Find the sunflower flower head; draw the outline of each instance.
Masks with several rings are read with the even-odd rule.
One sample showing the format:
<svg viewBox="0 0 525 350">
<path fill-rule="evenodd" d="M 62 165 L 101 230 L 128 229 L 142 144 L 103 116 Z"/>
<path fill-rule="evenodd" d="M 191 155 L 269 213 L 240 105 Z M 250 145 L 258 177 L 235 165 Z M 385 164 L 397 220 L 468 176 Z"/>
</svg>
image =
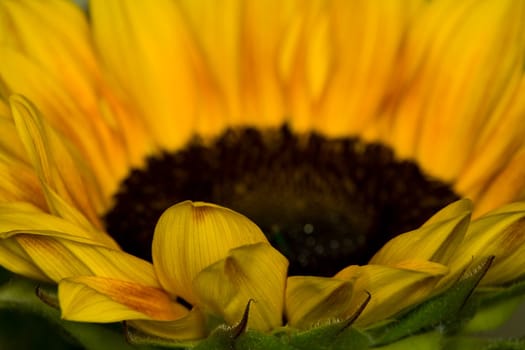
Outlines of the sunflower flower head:
<svg viewBox="0 0 525 350">
<path fill-rule="evenodd" d="M 6 271 L 0 285 L 0 310 L 25 311 L 28 325 L 34 313 L 64 330 L 69 340 L 50 347 L 114 348 L 275 349 L 511 349 L 525 347 L 524 339 L 502 340 L 477 335 L 504 323 L 525 295 L 525 176 L 524 159 L 525 73 L 525 0 L 465 0 L 314 1 L 234 0 L 222 2 L 159 0 L 155 1 L 91 0 L 85 9 L 67 0 L 0 0 L 0 264 Z M 20 329 L 9 338 L 36 346 Z M 0 312 L 0 344 L 4 338 L 5 314 Z"/>
</svg>

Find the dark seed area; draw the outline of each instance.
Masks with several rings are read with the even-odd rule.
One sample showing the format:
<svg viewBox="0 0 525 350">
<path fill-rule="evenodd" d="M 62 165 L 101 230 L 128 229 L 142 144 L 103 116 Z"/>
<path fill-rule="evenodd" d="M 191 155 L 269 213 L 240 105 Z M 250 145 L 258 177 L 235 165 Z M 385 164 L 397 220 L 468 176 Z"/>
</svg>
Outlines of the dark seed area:
<svg viewBox="0 0 525 350">
<path fill-rule="evenodd" d="M 389 239 L 401 233 L 417 228 L 434 213 L 458 197 L 447 185 L 424 175 L 414 163 L 396 160 L 392 151 L 381 144 L 367 144 L 355 138 L 327 139 L 318 134 L 296 135 L 284 126 L 279 130 L 259 131 L 249 128 L 229 130 L 208 145 L 196 139 L 185 148 L 173 154 L 165 154 L 149 159 L 145 168 L 133 170 L 116 195 L 116 205 L 104 218 L 108 232 L 117 240 L 124 250 L 146 259 L 151 259 L 151 242 L 156 222 L 163 211 L 172 205 L 183 200 L 206 201 L 226 206 L 249 217 L 262 229 L 272 244 L 290 260 L 289 274 L 301 274 L 330 276 L 349 264 L 366 264 L 373 254 Z"/>
</svg>

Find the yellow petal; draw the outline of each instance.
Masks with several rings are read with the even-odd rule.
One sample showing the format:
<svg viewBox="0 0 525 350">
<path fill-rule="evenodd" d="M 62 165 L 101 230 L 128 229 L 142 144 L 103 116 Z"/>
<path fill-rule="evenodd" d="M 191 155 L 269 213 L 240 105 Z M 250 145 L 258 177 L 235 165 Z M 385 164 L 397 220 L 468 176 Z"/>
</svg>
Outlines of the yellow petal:
<svg viewBox="0 0 525 350">
<path fill-rule="evenodd" d="M 330 41 L 333 52 L 333 67 L 330 73 L 330 79 L 320 101 L 322 118 L 316 118 L 314 124 L 317 130 L 333 135 L 362 134 L 365 127 L 375 125 L 377 120 L 384 112 L 392 88 L 400 89 L 391 83 L 399 69 L 398 65 L 400 48 L 404 45 L 406 31 L 415 10 L 421 1 L 349 1 L 341 0 L 327 4 L 330 17 Z"/>
<path fill-rule="evenodd" d="M 241 86 L 239 82 L 239 67 L 244 64 L 243 56 L 239 51 L 241 47 L 240 43 L 243 39 L 240 31 L 242 14 L 240 1 L 214 2 L 203 2 L 191 1 L 180 1 L 176 4 L 180 7 L 180 14 L 176 14 L 177 20 L 182 20 L 188 25 L 188 29 L 194 37 L 192 38 L 197 44 L 199 48 L 199 54 L 206 58 L 206 68 L 203 73 L 209 74 L 213 82 L 205 83 L 203 87 L 194 92 L 203 96 L 207 103 L 200 106 L 199 117 L 195 119 L 195 126 L 200 133 L 208 133 L 212 131 L 220 131 L 226 125 L 232 125 L 242 123 L 247 116 L 240 110 L 242 101 L 240 97 Z M 207 116 L 203 114 L 207 108 L 211 109 Z M 217 43 L 220 43 L 220 49 L 217 51 Z"/>
<path fill-rule="evenodd" d="M 9 262 L 5 265 L 8 269 L 10 265 L 23 264 L 28 260 L 45 273 L 47 278 L 55 281 L 72 276 L 96 274 L 102 276 L 138 282 L 146 285 L 157 286 L 158 284 L 151 264 L 122 251 L 106 233 L 85 231 L 80 227 L 65 220 L 43 212 L 28 203 L 0 203 L 0 237 L 3 242 L 14 239 L 23 251 L 21 262 Z"/>
<path fill-rule="evenodd" d="M 49 278 L 57 282 L 63 279 L 76 276 L 91 275 L 118 279 L 154 287 L 159 287 L 153 268 L 150 263 L 122 251 L 61 239 L 45 238 L 26 235 L 18 235 L 17 240 L 37 267 L 43 270 Z"/>
<path fill-rule="evenodd" d="M 513 281 L 524 275 L 525 267 L 525 202 L 519 202 L 504 206 L 479 218 L 471 223 L 464 241 L 451 261 L 451 269 L 465 269 L 474 262 L 484 259 L 488 256 L 495 255 L 495 260 L 481 282 L 480 285 L 499 285 Z"/>
<path fill-rule="evenodd" d="M 75 321 L 105 323 L 133 319 L 149 319 L 166 321 L 175 320 L 185 316 L 189 312 L 182 306 L 173 302 L 165 292 L 159 289 L 146 286 L 137 283 L 95 276 L 81 276 L 62 280 L 59 284 L 58 294 L 63 319 Z"/>
<path fill-rule="evenodd" d="M 239 48 L 241 53 L 239 84 L 240 82 L 239 96 L 242 107 L 241 111 L 245 117 L 242 121 L 261 126 L 279 126 L 283 121 L 284 117 L 288 115 L 281 78 L 278 74 L 278 56 L 280 52 L 282 37 L 286 36 L 298 11 L 298 1 L 278 1 L 272 0 L 267 1 L 241 2 L 239 32 L 241 42 Z"/>
<path fill-rule="evenodd" d="M 473 157 L 467 163 L 458 180 L 454 186 L 458 192 L 473 199 L 476 204 L 476 210 L 479 214 L 483 214 L 504 204 L 520 198 L 525 188 L 525 171 L 522 167 L 513 165 L 518 158 L 523 158 L 524 145 L 522 136 L 525 132 L 525 124 L 522 117 L 525 113 L 525 75 L 517 77 L 520 81 L 515 90 L 509 89 L 502 98 L 497 107 L 476 143 Z M 497 190 L 490 188 L 496 185 Z M 521 164 L 522 160 L 517 160 Z"/>
<path fill-rule="evenodd" d="M 179 2 L 210 66 L 210 71 L 217 80 L 227 103 L 229 124 L 235 125 L 240 123 L 262 126 L 276 126 L 282 123 L 284 116 L 291 115 L 287 109 L 286 84 L 290 79 L 288 72 L 295 62 L 291 59 L 283 70 L 281 65 L 283 51 L 296 51 L 283 49 L 283 38 L 289 37 L 291 32 L 298 32 L 304 9 L 310 7 L 310 2 L 269 0 L 260 2 L 229 1 L 222 3 L 204 3 L 189 0 Z M 217 51 L 217 42 L 221 48 Z"/>
<path fill-rule="evenodd" d="M 200 118 L 207 117 L 210 124 L 216 121 L 223 127 L 219 117 L 223 115 L 211 75 L 206 67 L 205 60 L 190 29 L 181 13 L 178 3 L 165 0 L 156 1 L 153 7 L 149 1 L 100 1 L 96 0 L 89 3 L 93 29 L 94 40 L 103 61 L 111 75 L 111 80 L 115 82 L 115 89 L 125 94 L 126 100 L 143 119 L 148 130 L 157 144 L 163 148 L 172 149 L 185 143 L 195 130 Z"/>
<path fill-rule="evenodd" d="M 0 182 L 2 185 L 0 189 L 0 197 L 2 201 L 11 202 L 21 201 L 25 202 L 32 203 L 40 208 L 45 209 L 47 206 L 41 187 L 40 181 L 31 167 L 27 163 L 16 160 L 16 159 L 0 150 Z"/>
<path fill-rule="evenodd" d="M 194 282 L 195 292 L 198 298 L 197 305 L 204 310 L 208 309 L 213 313 L 222 317 L 230 325 L 238 323 L 242 318 L 245 309 L 250 300 L 254 301 L 249 313 L 248 324 L 249 328 L 266 331 L 281 326 L 284 301 L 284 293 L 288 263 L 285 257 L 267 243 L 259 243 L 230 250 L 228 257 L 208 267 L 199 273 Z"/>
<path fill-rule="evenodd" d="M 7 203 L 0 203 L 0 238 L 7 238 L 20 233 L 27 233 L 37 235 L 56 237 L 84 243 L 118 249 L 118 246 L 108 234 L 100 231 L 86 230 L 81 227 L 61 218 L 44 212 L 40 209 L 28 203 L 13 202 Z"/>
<path fill-rule="evenodd" d="M 472 212 L 473 208 L 473 202 L 469 199 L 460 199 L 448 205 L 440 210 L 425 222 L 422 226 L 426 226 L 451 219 L 463 216 L 468 213 Z"/>
<path fill-rule="evenodd" d="M 267 241 L 266 237 L 255 224 L 242 215 L 222 207 L 206 203 L 185 201 L 169 208 L 161 216 L 156 226 L 153 240 L 152 253 L 155 270 L 164 289 L 175 295 L 180 296 L 191 303 L 196 302 L 192 287 L 193 280 L 201 270 L 227 256 L 230 249 L 244 245 Z"/>
<path fill-rule="evenodd" d="M 279 57 L 279 70 L 283 80 L 287 83 L 284 91 L 289 110 L 290 122 L 293 129 L 299 132 L 311 130 L 315 121 L 319 116 L 316 108 L 322 95 L 325 91 L 334 68 L 333 47 L 330 34 L 330 19 L 323 2 L 299 2 L 288 28 L 282 35 L 282 42 Z"/>
<path fill-rule="evenodd" d="M 5 97 L 12 93 L 20 93 L 32 100 L 49 119 L 50 124 L 63 134 L 79 149 L 90 164 L 90 170 L 95 172 L 105 190 L 110 191 L 108 187 L 115 186 L 116 176 L 122 175 L 126 167 L 120 135 L 114 133 L 112 121 L 107 120 L 100 113 L 98 106 L 99 102 L 104 99 L 106 90 L 101 83 L 101 76 L 91 44 L 88 25 L 85 15 L 79 8 L 70 2 L 53 0 L 44 2 L 23 1 L 3 1 L 0 5 L 0 14 L 5 20 L 0 22 L 0 33 L 2 63 L 0 73 L 6 86 Z"/>
<path fill-rule="evenodd" d="M 16 235 L 16 240 L 27 255 L 32 263 L 45 273 L 46 277 L 52 281 L 57 282 L 64 278 L 75 276 L 92 274 L 89 267 L 76 257 L 57 240 L 32 236 L 24 234 Z"/>
<path fill-rule="evenodd" d="M 525 197 L 524 181 L 525 177 L 525 167 L 523 167 L 525 160 L 525 146 L 522 146 L 513 156 L 509 157 L 508 162 L 504 167 L 490 182 L 483 191 L 480 198 L 476 204 L 476 212 L 478 216 L 508 203 L 515 199 L 523 200 Z"/>
<path fill-rule="evenodd" d="M 420 302 L 436 292 L 433 288 L 439 279 L 448 273 L 448 268 L 440 264 L 422 261 L 413 261 L 397 268 L 379 265 L 351 266 L 337 273 L 335 278 L 351 281 L 355 281 L 355 295 L 364 294 L 366 290 L 371 296 L 370 301 L 355 323 L 364 326 L 386 319 L 407 308 Z M 353 309 L 357 309 L 363 298 L 356 297 L 353 302 Z"/>
<path fill-rule="evenodd" d="M 207 335 L 206 330 L 205 317 L 201 311 L 197 308 L 193 308 L 187 315 L 176 321 L 161 322 L 159 321 L 131 320 L 128 324 L 132 327 L 138 329 L 146 334 L 176 341 L 191 340 L 202 339 Z"/>
<path fill-rule="evenodd" d="M 76 6 L 68 2 L 53 0 L 42 3 L 23 0 L 21 1 L 3 1 L 0 7 L 2 13 L 9 22 L 10 26 L 5 27 L 1 38 L 4 45 L 12 47 L 26 53 L 40 65 L 46 68 L 51 74 L 64 81 L 65 85 L 70 87 L 72 93 L 79 98 L 79 103 L 86 103 L 86 97 L 93 94 L 92 88 L 89 84 L 96 70 L 95 57 L 89 45 L 87 21 L 81 10 Z M 48 40 L 40 40 L 43 35 Z M 40 36 L 34 34 L 39 32 Z"/>
<path fill-rule="evenodd" d="M 286 292 L 286 315 L 290 326 L 304 329 L 323 322 L 347 318 L 352 310 L 350 309 L 353 295 L 353 282 L 334 278 L 329 278 L 306 276 L 294 276 L 288 278 Z"/>
<path fill-rule="evenodd" d="M 402 61 L 401 71 L 405 70 L 407 91 L 403 95 L 397 108 L 394 126 L 391 131 L 396 149 L 402 157 L 415 157 L 427 172 L 444 180 L 453 181 L 459 177 L 465 165 L 469 166 L 474 158 L 483 157 L 486 149 L 484 128 L 489 127 L 487 135 L 495 136 L 490 130 L 494 124 L 493 117 L 501 118 L 502 114 L 492 114 L 499 108 L 498 104 L 519 87 L 520 78 L 523 74 L 523 59 L 525 52 L 525 3 L 508 0 L 481 1 L 470 0 L 459 3 L 455 1 L 429 1 L 415 21 L 406 41 L 406 51 Z M 521 133 L 506 138 L 500 142 L 522 142 Z"/>
<path fill-rule="evenodd" d="M 418 229 L 410 232 L 399 235 L 389 241 L 378 251 L 370 261 L 371 264 L 395 266 L 399 262 L 409 259 L 434 261 L 439 263 L 446 264 L 450 258 L 455 252 L 462 241 L 470 220 L 471 210 L 470 200 L 460 200 L 446 207 L 436 214 Z"/>
<path fill-rule="evenodd" d="M 10 108 L 6 100 L 0 99 L 0 128 L 3 132 L 2 133 L 3 137 L 0 139 L 0 149 L 2 154 L 6 156 L 17 160 L 26 164 L 29 164 L 23 145 L 17 134 L 15 125 L 11 115 Z"/>
<path fill-rule="evenodd" d="M 0 265 L 12 272 L 29 278 L 41 281 L 51 282 L 52 280 L 40 269 L 34 263 L 30 257 L 20 245 L 14 237 L 9 239 L 4 239 L 0 241 Z"/>
<path fill-rule="evenodd" d="M 20 96 L 14 96 L 10 98 L 13 116 L 18 131 L 33 166 L 42 182 L 47 185 L 71 206 L 78 209 L 93 223 L 98 223 L 98 227 L 102 227 L 98 214 L 105 207 L 104 201 L 108 199 L 103 197 L 102 192 L 93 176 L 80 157 L 75 157 L 74 151 L 66 145 L 64 140 L 51 130 L 33 105 L 27 100 Z M 53 204 L 51 199 L 47 198 L 51 209 L 59 208 Z M 53 213 L 60 216 L 66 213 L 57 212 Z"/>
</svg>

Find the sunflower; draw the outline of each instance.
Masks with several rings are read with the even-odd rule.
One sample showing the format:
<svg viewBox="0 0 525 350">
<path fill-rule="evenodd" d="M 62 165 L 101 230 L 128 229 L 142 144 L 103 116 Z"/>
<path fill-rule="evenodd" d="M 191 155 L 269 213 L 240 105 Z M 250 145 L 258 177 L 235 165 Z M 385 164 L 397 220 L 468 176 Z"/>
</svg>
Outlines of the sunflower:
<svg viewBox="0 0 525 350">
<path fill-rule="evenodd" d="M 226 1 L 90 1 L 86 12 L 66 0 L 32 1 L 0 1 L 1 46 L 0 123 L 0 264 L 17 275 L 45 283 L 37 289 L 40 298 L 60 310 L 60 315 L 31 299 L 31 308 L 41 310 L 86 346 L 94 324 L 124 321 L 126 338 L 133 343 L 202 348 L 351 348 L 420 346 L 425 347 L 524 346 L 520 343 L 482 341 L 464 334 L 497 325 L 510 314 L 524 293 L 525 203 L 519 202 L 525 194 L 524 93 L 525 1 L 464 1 Z M 19 305 L 31 283 L 17 278 L 0 289 L 0 298 L 6 306 Z M 113 334 L 113 328 L 101 327 L 98 334 Z M 73 331 L 70 321 L 82 322 Z"/>
</svg>

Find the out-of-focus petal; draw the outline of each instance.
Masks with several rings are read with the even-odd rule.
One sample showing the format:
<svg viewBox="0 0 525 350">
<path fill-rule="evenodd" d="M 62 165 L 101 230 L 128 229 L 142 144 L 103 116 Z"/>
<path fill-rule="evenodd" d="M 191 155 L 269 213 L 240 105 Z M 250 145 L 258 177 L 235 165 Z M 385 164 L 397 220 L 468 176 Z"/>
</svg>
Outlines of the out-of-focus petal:
<svg viewBox="0 0 525 350">
<path fill-rule="evenodd" d="M 490 178 L 495 175 L 500 167 L 497 163 L 506 160 L 501 155 L 507 153 L 510 157 L 518 144 L 522 144 L 522 132 L 504 136 L 513 144 L 498 156 L 490 155 L 495 161 L 490 167 L 480 166 L 478 159 L 485 157 L 487 148 L 495 133 L 494 127 L 507 117 L 516 118 L 504 106 L 506 100 L 520 89 L 525 51 L 525 6 L 523 2 L 493 0 L 480 2 L 475 0 L 459 2 L 453 1 L 429 1 L 418 14 L 407 37 L 404 53 L 398 68 L 404 77 L 398 85 L 407 90 L 402 92 L 387 136 L 401 157 L 415 158 L 425 171 L 443 180 L 453 182 L 472 165 L 480 176 Z M 460 189 L 467 189 L 463 182 Z M 473 171 L 468 176 L 476 175 Z M 470 191 L 477 192 L 473 187 Z"/>
<path fill-rule="evenodd" d="M 249 2 L 237 0 L 219 3 L 189 1 L 179 1 L 182 11 L 209 67 L 209 72 L 217 83 L 226 106 L 226 116 L 228 125 L 249 124 L 259 126 L 279 126 L 285 117 L 290 115 L 286 105 L 290 102 L 286 99 L 286 82 L 290 80 L 289 74 L 283 74 L 279 64 L 284 51 L 293 51 L 284 49 L 283 41 L 300 25 L 304 8 L 310 7 L 312 2 L 308 2 L 292 0 L 284 2 L 275 0 Z M 217 42 L 221 43 L 218 48 Z"/>
<path fill-rule="evenodd" d="M 206 58 L 202 54 L 182 14 L 177 2 L 165 0 L 156 1 L 154 6 L 148 1 L 101 1 L 95 0 L 89 2 L 95 44 L 115 90 L 126 98 L 125 102 L 141 117 L 156 144 L 165 149 L 173 149 L 186 143 L 198 125 L 200 119 L 207 118 L 200 123 L 204 126 L 207 119 L 209 129 L 215 130 L 224 127 L 222 103 L 217 91 L 214 80 L 206 65 Z"/>
<path fill-rule="evenodd" d="M 525 197 L 525 186 L 522 185 L 525 178 L 525 167 L 522 166 L 525 162 L 525 146 L 522 146 L 516 153 L 509 157 L 508 162 L 504 167 L 490 182 L 483 190 L 482 196 L 476 203 L 476 209 L 478 214 L 482 214 L 506 204 L 517 198 L 522 201 Z"/>
<path fill-rule="evenodd" d="M 326 4 L 329 14 L 329 41 L 332 52 L 332 61 L 329 79 L 317 105 L 320 117 L 313 117 L 315 129 L 327 134 L 340 136 L 356 134 L 365 136 L 368 131 L 375 137 L 377 130 L 368 130 L 380 128 L 378 121 L 388 106 L 390 95 L 395 94 L 399 88 L 396 81 L 400 49 L 405 42 L 405 32 L 417 8 L 421 5 L 422 1 L 349 1 L 341 0 Z"/>
</svg>

